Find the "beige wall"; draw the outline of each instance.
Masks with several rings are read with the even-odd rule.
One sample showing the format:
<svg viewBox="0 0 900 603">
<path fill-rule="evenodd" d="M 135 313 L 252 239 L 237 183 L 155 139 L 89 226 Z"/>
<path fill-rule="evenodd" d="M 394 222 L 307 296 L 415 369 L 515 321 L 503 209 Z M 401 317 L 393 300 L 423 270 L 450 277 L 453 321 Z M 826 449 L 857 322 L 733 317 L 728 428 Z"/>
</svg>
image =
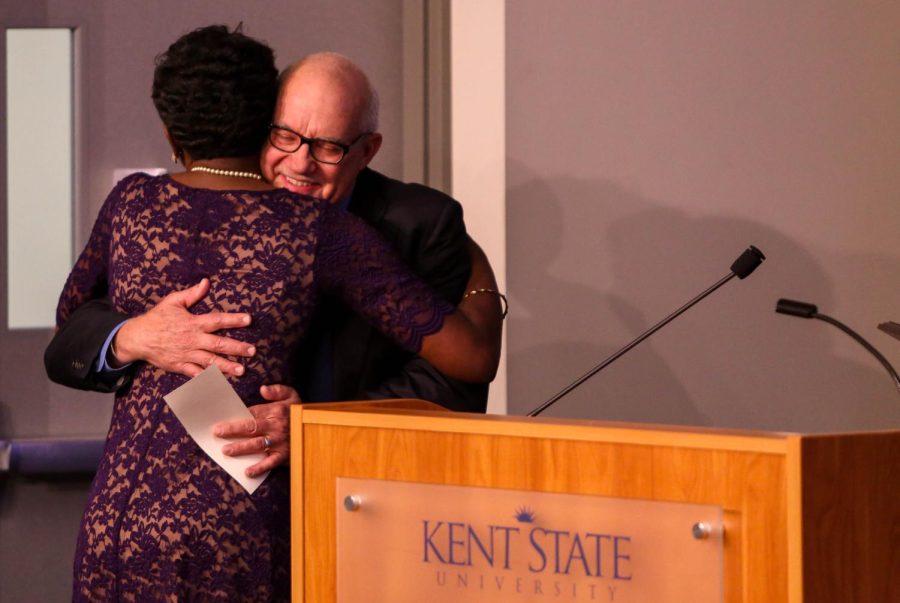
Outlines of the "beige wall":
<svg viewBox="0 0 900 603">
<path fill-rule="evenodd" d="M 900 343 L 875 329 L 878 322 L 900 319 L 897 290 L 900 273 L 900 71 L 898 67 L 900 4 L 881 2 L 622 2 L 518 0 L 506 3 L 506 106 L 508 278 L 512 309 L 508 330 L 510 413 L 527 412 L 729 271 L 730 262 L 750 243 L 759 246 L 770 259 L 747 281 L 736 280 L 566 398 L 547 414 L 604 419 L 792 430 L 823 430 L 895 427 L 900 423 L 900 399 L 882 367 L 858 345 L 829 325 L 777 315 L 772 311 L 779 296 L 807 300 L 857 329 L 900 368 Z"/>
</svg>

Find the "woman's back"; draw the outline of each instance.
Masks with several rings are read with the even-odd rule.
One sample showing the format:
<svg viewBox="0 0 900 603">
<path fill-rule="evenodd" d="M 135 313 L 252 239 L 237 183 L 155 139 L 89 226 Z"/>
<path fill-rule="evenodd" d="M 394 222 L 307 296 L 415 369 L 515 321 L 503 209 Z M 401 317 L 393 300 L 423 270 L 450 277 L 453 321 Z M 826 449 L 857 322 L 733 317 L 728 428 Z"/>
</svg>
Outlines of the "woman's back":
<svg viewBox="0 0 900 603">
<path fill-rule="evenodd" d="M 259 385 L 289 380 L 289 358 L 306 327 L 320 287 L 342 295 L 414 350 L 423 334 L 436 329 L 448 308 L 434 301 L 424 287 L 408 280 L 405 269 L 391 256 L 376 235 L 355 218 L 322 202 L 283 191 L 218 191 L 188 187 L 169 178 L 137 174 L 122 180 L 104 204 L 87 246 L 75 266 L 60 300 L 57 319 L 62 323 L 74 308 L 107 288 L 115 307 L 126 314 L 140 314 L 169 293 L 209 277 L 211 293 L 191 311 L 247 312 L 253 323 L 229 335 L 255 344 L 258 353 L 244 362 L 245 374 L 231 382 L 247 405 L 260 404 Z M 143 364 L 137 371 L 131 387 L 117 396 L 103 459 L 93 484 L 78 543 L 76 562 L 76 590 L 81 596 L 114 600 L 128 593 L 153 591 L 153 598 L 216 600 L 279 600 L 288 598 L 288 489 L 286 468 L 275 469 L 251 497 L 197 447 L 161 398 L 187 379 Z"/>
<path fill-rule="evenodd" d="M 103 460 L 93 483 L 76 555 L 76 596 L 117 600 L 135 592 L 154 600 L 173 596 L 179 600 L 286 600 L 289 589 L 288 490 L 286 469 L 275 470 L 251 497 L 195 445 L 161 397 L 185 382 L 186 377 L 141 365 L 129 390 L 117 396 Z M 313 303 L 312 272 L 320 204 L 278 191 L 217 191 L 187 187 L 169 178 L 136 174 L 122 181 L 104 205 L 90 242 L 75 268 L 59 305 L 60 320 L 106 279 L 113 304 L 123 313 L 138 315 L 169 293 L 208 277 L 211 283 L 210 294 L 191 311 L 242 311 L 251 314 L 253 324 L 230 335 L 253 343 L 259 352 L 245 362 L 245 376 L 231 382 L 247 404 L 260 403 L 259 385 L 290 379 L 286 372 L 289 349 L 299 340 Z"/>
</svg>

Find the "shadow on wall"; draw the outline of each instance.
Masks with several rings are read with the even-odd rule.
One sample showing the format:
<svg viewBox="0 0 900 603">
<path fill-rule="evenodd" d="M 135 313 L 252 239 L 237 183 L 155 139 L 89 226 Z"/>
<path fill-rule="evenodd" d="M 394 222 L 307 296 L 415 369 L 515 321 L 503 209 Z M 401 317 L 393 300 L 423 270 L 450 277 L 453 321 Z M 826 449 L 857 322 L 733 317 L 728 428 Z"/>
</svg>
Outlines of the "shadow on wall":
<svg viewBox="0 0 900 603">
<path fill-rule="evenodd" d="M 11 420 L 11 415 L 9 405 L 0 398 L 0 440 L 5 439 L 9 439 L 12 437 Z"/>
<path fill-rule="evenodd" d="M 900 423 L 900 401 L 882 368 L 862 350 L 837 355 L 831 345 L 845 350 L 843 336 L 824 324 L 774 314 L 775 301 L 782 296 L 811 300 L 826 312 L 835 299 L 830 277 L 812 255 L 799 244 L 767 225 L 728 216 L 692 216 L 608 183 L 564 177 L 542 180 L 511 162 L 508 175 L 509 284 L 512 310 L 508 335 L 511 414 L 525 414 L 727 273 L 732 262 L 750 243 L 764 250 L 768 259 L 748 280 L 731 282 L 567 396 L 544 414 L 549 416 L 794 431 L 820 431 L 880 428 Z"/>
<path fill-rule="evenodd" d="M 0 400 L 0 441 L 11 439 L 10 420 L 10 412 L 7 404 Z M 9 475 L 0 470 L 0 519 L 5 515 L 5 508 L 6 492 L 8 488 L 7 483 Z M 0 450 L 0 455 L 4 451 Z"/>
</svg>

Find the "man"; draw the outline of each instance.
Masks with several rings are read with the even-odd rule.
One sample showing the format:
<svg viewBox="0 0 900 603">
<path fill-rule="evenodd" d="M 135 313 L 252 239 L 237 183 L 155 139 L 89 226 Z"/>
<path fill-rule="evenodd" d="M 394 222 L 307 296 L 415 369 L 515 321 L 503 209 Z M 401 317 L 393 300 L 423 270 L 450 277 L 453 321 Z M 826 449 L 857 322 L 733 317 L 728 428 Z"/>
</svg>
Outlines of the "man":
<svg viewBox="0 0 900 603">
<path fill-rule="evenodd" d="M 363 72 L 343 56 L 322 52 L 301 60 L 282 75 L 282 86 L 268 142 L 261 155 L 263 175 L 275 185 L 342 205 L 380 231 L 416 273 L 451 302 L 458 302 L 465 291 L 480 290 L 481 297 L 492 298 L 496 286 L 485 257 L 466 235 L 460 205 L 444 194 L 423 186 L 398 182 L 366 168 L 380 148 L 377 95 Z M 205 280 L 189 290 L 172 293 L 144 315 L 132 318 L 115 313 L 106 299 L 92 302 L 79 309 L 59 331 L 44 355 L 48 374 L 56 382 L 79 388 L 111 392 L 127 384 L 127 371 L 108 370 L 117 365 L 142 360 L 166 370 L 193 376 L 214 362 L 226 373 L 239 376 L 243 367 L 224 356 L 253 356 L 254 346 L 215 334 L 218 330 L 248 326 L 248 315 L 216 313 L 198 316 L 187 310 L 206 295 L 209 285 Z M 296 362 L 301 396 L 307 401 L 397 397 L 425 398 L 455 410 L 485 412 L 487 384 L 467 384 L 448 379 L 422 359 L 411 357 L 343 306 L 328 300 L 317 317 Z M 226 446 L 227 453 L 240 454 L 269 450 L 267 458 L 250 469 L 255 475 L 286 461 L 288 451 L 287 415 L 289 403 L 299 401 L 296 391 L 284 386 L 268 386 L 260 393 L 272 403 L 252 407 L 254 421 L 224 424 L 216 434 L 243 439 Z M 500 316 L 497 299 L 484 306 L 491 334 L 499 346 Z"/>
</svg>

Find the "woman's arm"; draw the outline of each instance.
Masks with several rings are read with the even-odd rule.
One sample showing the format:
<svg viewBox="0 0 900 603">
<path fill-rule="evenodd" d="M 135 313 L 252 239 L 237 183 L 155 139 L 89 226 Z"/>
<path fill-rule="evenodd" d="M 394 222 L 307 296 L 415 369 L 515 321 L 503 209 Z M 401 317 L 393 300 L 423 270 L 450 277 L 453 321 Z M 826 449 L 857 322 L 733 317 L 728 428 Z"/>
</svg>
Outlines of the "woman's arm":
<svg viewBox="0 0 900 603">
<path fill-rule="evenodd" d="M 341 297 L 346 303 L 368 319 L 380 330 L 409 351 L 419 354 L 445 375 L 465 382 L 486 382 L 493 378 L 498 364 L 500 341 L 499 303 L 495 294 L 485 293 L 469 294 L 455 311 L 405 266 L 386 242 L 370 227 L 356 217 L 338 209 L 323 206 L 315 262 L 316 283 L 323 290 Z M 473 244 L 470 251 L 483 260 L 473 267 L 472 283 L 479 289 L 494 289 L 496 285 L 492 272 L 481 251 Z"/>
<path fill-rule="evenodd" d="M 497 290 L 497 283 L 484 251 L 469 237 L 468 248 L 472 263 L 471 275 L 466 287 L 466 293 L 454 313 L 447 316 L 441 330 L 423 339 L 420 355 L 444 373 L 468 382 L 489 382 L 495 377 L 501 350 L 503 316 L 505 311 L 505 301 L 501 305 L 501 297 Z M 456 376 L 464 373 L 469 378 Z M 459 350 L 467 351 L 464 356 Z"/>
<path fill-rule="evenodd" d="M 58 303 L 56 314 L 57 327 L 62 326 L 76 309 L 87 301 L 104 297 L 108 295 L 108 280 L 110 257 L 110 249 L 112 242 L 112 223 L 126 178 L 116 186 L 106 199 L 98 214 L 85 247 L 76 261 L 66 281 Z"/>
</svg>

